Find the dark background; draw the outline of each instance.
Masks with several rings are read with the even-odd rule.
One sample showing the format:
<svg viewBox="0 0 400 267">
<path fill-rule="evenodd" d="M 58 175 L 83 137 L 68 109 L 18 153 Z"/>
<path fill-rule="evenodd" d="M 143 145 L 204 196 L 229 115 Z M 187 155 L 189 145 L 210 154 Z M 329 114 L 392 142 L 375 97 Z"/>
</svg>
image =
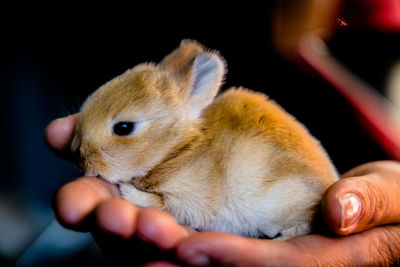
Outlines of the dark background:
<svg viewBox="0 0 400 267">
<path fill-rule="evenodd" d="M 23 253 L 53 219 L 50 207 L 52 194 L 63 184 L 80 175 L 80 171 L 71 163 L 58 158 L 49 151 L 42 138 L 46 125 L 53 119 L 77 112 L 84 99 L 97 88 L 110 79 L 141 62 L 149 61 L 158 62 L 185 38 L 195 39 L 206 46 L 220 51 L 229 66 L 224 89 L 233 86 L 243 86 L 267 94 L 307 126 L 311 133 L 319 139 L 330 155 L 340 173 L 363 163 L 376 160 L 387 159 L 386 155 L 362 128 L 349 105 L 335 89 L 310 71 L 291 63 L 276 52 L 271 41 L 271 15 L 274 9 L 274 1 L 258 5 L 251 5 L 243 2 L 219 8 L 213 4 L 201 3 L 175 7 L 153 3 L 146 6 L 139 6 L 134 2 L 129 5 L 109 5 L 101 7 L 65 6 L 16 6 L 4 9 L 1 20 L 0 83 L 1 149 L 3 155 L 0 184 L 0 263 L 11 263 Z M 341 30 L 331 42 L 333 51 L 358 74 L 365 78 L 380 91 L 384 87 L 385 69 L 391 65 L 399 43 L 397 36 L 354 30 L 347 28 Z"/>
</svg>

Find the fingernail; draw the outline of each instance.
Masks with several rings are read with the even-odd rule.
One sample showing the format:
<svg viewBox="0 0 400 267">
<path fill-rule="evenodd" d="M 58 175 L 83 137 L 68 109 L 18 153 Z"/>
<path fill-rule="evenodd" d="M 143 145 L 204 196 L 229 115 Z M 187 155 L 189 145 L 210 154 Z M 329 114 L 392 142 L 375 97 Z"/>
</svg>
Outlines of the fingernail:
<svg viewBox="0 0 400 267">
<path fill-rule="evenodd" d="M 347 193 L 343 195 L 338 197 L 338 200 L 341 207 L 341 228 L 346 228 L 352 225 L 358 221 L 361 214 L 361 202 L 360 198 L 357 194 L 351 193 Z"/>
<path fill-rule="evenodd" d="M 194 266 L 210 266 L 211 264 L 210 258 L 206 255 L 201 252 L 202 251 L 194 250 L 188 250 L 182 257 L 182 259 L 184 262 Z"/>
</svg>

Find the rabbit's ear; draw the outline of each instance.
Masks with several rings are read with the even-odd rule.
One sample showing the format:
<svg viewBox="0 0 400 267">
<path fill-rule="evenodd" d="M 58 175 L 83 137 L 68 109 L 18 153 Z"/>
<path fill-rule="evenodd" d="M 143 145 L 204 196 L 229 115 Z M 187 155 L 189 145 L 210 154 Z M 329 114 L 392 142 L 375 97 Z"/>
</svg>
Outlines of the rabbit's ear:
<svg viewBox="0 0 400 267">
<path fill-rule="evenodd" d="M 189 113 L 191 118 L 196 119 L 200 115 L 202 110 L 212 102 L 220 87 L 225 73 L 225 63 L 221 56 L 217 52 L 205 51 L 205 48 L 200 44 L 195 41 L 189 40 L 183 40 L 180 47 L 167 56 L 160 63 L 158 67 L 170 73 L 178 83 L 181 89 L 179 93 L 182 98 L 188 105 Z"/>
<path fill-rule="evenodd" d="M 192 118 L 195 119 L 201 114 L 202 110 L 212 102 L 218 91 L 222 83 L 225 72 L 225 61 L 215 52 L 205 52 L 198 54 L 188 67 L 186 72 L 188 84 L 186 95 L 188 98 L 189 110 Z"/>
<path fill-rule="evenodd" d="M 200 53 L 204 50 L 203 46 L 197 42 L 189 39 L 184 39 L 181 43 L 179 47 L 170 54 L 165 57 L 159 64 L 160 68 L 174 72 L 178 71 L 180 69 L 191 61 Z"/>
</svg>

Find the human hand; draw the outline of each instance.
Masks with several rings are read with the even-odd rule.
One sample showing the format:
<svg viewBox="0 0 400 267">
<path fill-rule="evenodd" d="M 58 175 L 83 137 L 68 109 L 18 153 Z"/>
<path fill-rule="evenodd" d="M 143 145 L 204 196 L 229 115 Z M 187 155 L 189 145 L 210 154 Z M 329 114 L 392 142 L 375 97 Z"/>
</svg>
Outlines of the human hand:
<svg viewBox="0 0 400 267">
<path fill-rule="evenodd" d="M 121 198 L 118 187 L 103 180 L 95 177 L 82 177 L 63 186 L 55 195 L 53 203 L 53 208 L 58 221 L 65 227 L 77 231 L 91 232 L 99 245 L 105 252 L 112 255 L 113 260 L 118 259 L 122 262 L 127 260 L 134 265 L 160 259 L 167 259 L 173 261 L 169 252 L 173 249 L 180 240 L 186 237 L 194 231 L 180 225 L 170 216 L 158 210 L 138 208 L 128 201 Z M 73 137 L 78 114 L 54 121 L 46 128 L 45 139 L 50 148 L 57 154 L 65 158 L 72 158 L 70 146 Z"/>
<path fill-rule="evenodd" d="M 400 191 L 400 163 L 387 161 L 369 163 L 355 168 L 343 175 L 341 179 L 329 188 L 322 201 L 322 211 L 327 227 L 338 236 L 326 236 L 319 234 L 313 234 L 294 238 L 285 242 L 271 240 L 249 239 L 233 235 L 220 233 L 203 233 L 183 239 L 178 245 L 176 254 L 183 262 L 199 266 L 206 264 L 256 266 L 262 265 L 297 266 L 355 266 L 376 265 L 383 266 L 400 264 Z"/>
<path fill-rule="evenodd" d="M 61 223 L 68 228 L 83 231 L 91 231 L 102 248 L 118 257 L 126 254 L 134 263 L 146 251 L 151 251 L 150 257 L 140 260 L 141 263 L 154 261 L 148 265 L 165 264 L 170 261 L 175 262 L 175 257 L 185 264 L 198 265 L 210 264 L 231 265 L 386 265 L 400 262 L 400 225 L 400 208 L 397 203 L 400 203 L 400 162 L 375 162 L 360 166 L 344 174 L 342 179 L 329 188 L 322 201 L 322 209 L 326 224 L 332 232 L 341 236 L 327 236 L 315 234 L 295 238 L 284 242 L 271 240 L 249 239 L 225 233 L 200 233 L 193 235 L 190 230 L 176 223 L 174 219 L 162 212 L 150 209 L 139 209 L 129 202 L 120 198 L 118 188 L 102 180 L 92 177 L 81 178 L 66 185 L 57 192 L 54 202 L 55 213 Z M 46 140 L 56 153 L 68 156 L 69 145 L 72 138 L 76 115 L 54 122 L 46 130 Z M 357 198 L 361 201 L 358 209 L 354 209 Z M 346 212 L 342 221 L 342 206 Z M 346 193 L 354 193 L 356 198 Z"/>
</svg>

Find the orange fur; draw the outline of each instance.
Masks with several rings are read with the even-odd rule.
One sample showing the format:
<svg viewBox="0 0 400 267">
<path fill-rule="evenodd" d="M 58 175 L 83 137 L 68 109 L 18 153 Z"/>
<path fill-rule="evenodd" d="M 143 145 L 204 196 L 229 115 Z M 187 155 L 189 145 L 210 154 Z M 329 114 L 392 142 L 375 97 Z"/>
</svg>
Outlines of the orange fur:
<svg viewBox="0 0 400 267">
<path fill-rule="evenodd" d="M 305 163 L 298 163 L 296 167 L 292 162 L 288 161 L 286 167 L 279 166 L 276 171 L 277 176 L 280 177 L 289 172 L 295 172 L 299 168 L 308 168 L 310 171 L 318 173 L 323 179 L 327 187 L 331 183 L 332 171 L 331 163 L 327 159 L 327 155 L 320 145 L 300 123 L 296 121 L 294 117 L 285 112 L 281 107 L 261 93 L 256 93 L 242 88 L 229 90 L 217 98 L 204 113 L 205 120 L 207 123 L 207 127 L 212 127 L 216 134 L 223 129 L 234 132 L 245 137 L 261 135 L 267 140 L 277 145 L 282 149 L 298 155 L 304 159 Z M 211 136 L 210 139 L 215 139 L 215 136 Z"/>
</svg>

